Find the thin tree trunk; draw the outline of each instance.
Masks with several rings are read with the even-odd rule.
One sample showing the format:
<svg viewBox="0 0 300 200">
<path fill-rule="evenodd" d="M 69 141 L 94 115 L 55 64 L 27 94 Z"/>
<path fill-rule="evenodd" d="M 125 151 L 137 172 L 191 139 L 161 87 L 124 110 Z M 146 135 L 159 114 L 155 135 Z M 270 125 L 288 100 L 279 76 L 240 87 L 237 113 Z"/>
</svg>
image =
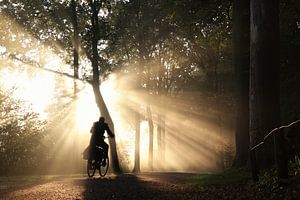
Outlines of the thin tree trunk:
<svg viewBox="0 0 300 200">
<path fill-rule="evenodd" d="M 78 73 L 79 67 L 79 63 L 78 58 L 79 60 L 78 51 L 79 47 L 78 32 L 77 13 L 76 8 L 76 0 L 71 0 L 70 6 L 71 16 L 71 20 L 73 27 L 73 76 L 74 74 L 73 83 L 73 93 L 74 101 L 77 101 L 77 88 L 76 79 L 78 79 L 79 78 Z M 73 157 L 74 159 L 73 166 L 79 166 L 79 163 L 78 156 L 75 156 L 79 154 L 79 149 L 75 148 Z M 76 135 L 73 142 L 74 146 L 78 146 L 78 140 L 75 138 L 79 137 Z M 76 123 L 77 113 L 75 113 L 74 120 L 75 118 L 74 124 Z"/>
<path fill-rule="evenodd" d="M 166 144 L 165 137 L 166 139 L 165 123 L 165 115 L 162 116 L 161 125 L 161 162 L 164 163 L 165 161 L 165 156 Z"/>
<path fill-rule="evenodd" d="M 162 123 L 161 114 L 158 114 L 157 125 L 157 144 L 158 158 L 158 166 L 156 167 L 160 168 L 161 166 L 159 164 L 161 163 L 162 155 L 162 140 L 161 136 L 162 138 L 161 133 L 162 132 L 161 123 Z"/>
<path fill-rule="evenodd" d="M 77 93 L 77 88 L 76 79 L 80 78 L 79 77 L 79 58 L 78 51 L 79 47 L 78 30 L 77 16 L 76 5 L 76 0 L 71 0 L 70 6 L 71 12 L 71 16 L 73 28 L 73 60 L 74 78 L 73 82 L 74 84 L 74 97 L 76 97 Z"/>
<path fill-rule="evenodd" d="M 153 171 L 153 147 L 154 131 L 153 122 L 151 110 L 150 105 L 148 105 L 147 108 L 148 119 L 149 133 L 149 159 L 148 157 L 149 161 L 148 166 L 149 166 L 149 170 Z"/>
<path fill-rule="evenodd" d="M 74 78 L 77 79 L 78 79 L 79 61 L 78 51 L 79 47 L 78 26 L 77 17 L 76 4 L 76 0 L 71 0 L 71 5 L 70 3 L 71 9 L 71 14 L 73 29 L 74 29 L 73 34 L 73 60 L 74 74 Z"/>
<path fill-rule="evenodd" d="M 157 93 L 160 105 L 161 106 L 164 108 L 165 108 L 164 100 L 165 92 L 165 85 L 163 79 L 164 81 L 165 75 L 164 56 L 161 54 L 164 53 L 160 50 L 159 52 L 160 64 L 159 66 L 160 68 L 158 72 L 159 79 L 158 86 L 158 91 Z M 158 150 L 158 164 L 163 163 L 164 151 L 163 147 L 164 139 L 164 135 L 163 118 L 163 114 L 161 110 L 158 110 L 157 136 Z M 164 165 L 158 165 L 159 169 L 160 168 Z M 160 45 L 160 49 L 162 48 Z"/>
<path fill-rule="evenodd" d="M 135 159 L 133 172 L 135 173 L 139 173 L 140 171 L 140 115 L 137 111 L 136 113 L 136 130 L 135 147 Z"/>
<path fill-rule="evenodd" d="M 279 4 L 278 0 L 251 0 L 251 42 L 250 57 L 251 59 L 250 68 L 250 133 L 251 141 L 256 143 L 256 137 L 260 140 L 270 131 L 274 128 L 280 126 L 280 110 L 279 87 L 279 13 L 278 8 Z M 283 135 L 278 133 L 275 137 L 276 151 L 276 157 L 279 176 L 282 178 L 287 177 L 287 167 Z M 261 163 L 263 167 L 268 168 L 274 164 L 274 151 L 273 147 L 274 142 L 272 140 L 268 140 L 264 146 L 263 151 L 264 154 L 259 157 Z"/>
<path fill-rule="evenodd" d="M 99 84 L 99 77 L 98 60 L 99 58 L 97 46 L 99 38 L 98 34 L 99 30 L 98 15 L 99 10 L 96 8 L 95 1 L 93 1 L 92 3 L 91 1 L 92 15 L 91 19 L 92 25 L 93 34 L 92 43 L 92 55 L 91 59 L 93 71 L 93 80 L 92 84 L 95 97 L 96 103 L 102 116 L 104 116 L 108 124 L 112 131 L 113 133 L 114 131 L 114 125 L 107 108 L 100 91 Z M 115 138 L 111 138 L 109 139 L 110 149 L 111 161 L 114 173 L 119 173 L 121 172 L 118 159 L 116 143 Z"/>
<path fill-rule="evenodd" d="M 250 0 L 235 0 L 233 3 L 233 38 L 234 60 L 236 83 L 236 128 L 235 132 L 236 148 L 236 154 L 233 166 L 236 167 L 241 167 L 246 165 L 249 158 L 249 92 L 249 76 L 250 54 Z"/>
<path fill-rule="evenodd" d="M 221 99 L 220 99 L 222 96 L 221 91 L 221 83 L 220 78 L 218 72 L 219 63 L 219 59 L 216 58 L 220 56 L 220 41 L 218 41 L 217 48 L 216 57 L 213 63 L 213 69 L 214 83 L 213 88 L 215 95 L 214 94 L 215 99 L 216 109 L 219 113 L 216 117 L 216 119 L 218 126 L 219 130 L 218 133 L 220 137 L 224 137 L 223 132 L 222 120 L 221 113 L 222 108 L 221 107 Z M 224 151 L 225 143 L 221 143 L 217 146 L 220 147 L 216 149 L 218 156 L 219 161 L 218 159 L 216 162 L 219 169 L 223 170 L 225 169 L 224 160 L 225 160 Z"/>
</svg>

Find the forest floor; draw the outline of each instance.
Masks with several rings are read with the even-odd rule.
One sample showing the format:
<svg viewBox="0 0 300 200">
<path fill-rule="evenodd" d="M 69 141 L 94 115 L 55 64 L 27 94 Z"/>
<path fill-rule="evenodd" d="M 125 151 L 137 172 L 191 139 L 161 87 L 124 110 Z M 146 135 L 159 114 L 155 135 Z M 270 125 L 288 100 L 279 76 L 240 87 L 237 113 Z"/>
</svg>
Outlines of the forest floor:
<svg viewBox="0 0 300 200">
<path fill-rule="evenodd" d="M 19 178 L 0 178 L 0 199 L 26 199 L 30 200 L 37 199 L 97 199 L 101 200 L 116 199 L 140 200 L 155 199 L 159 200 L 172 199 L 178 200 L 195 199 L 276 199 L 300 199 L 300 181 L 299 177 L 294 178 L 283 184 L 271 184 L 263 179 L 260 183 L 254 183 L 249 180 L 248 174 L 239 173 L 231 174 L 220 174 L 208 175 L 188 173 L 161 173 L 152 173 L 129 174 L 115 175 L 111 174 L 103 178 L 96 177 L 94 178 L 88 178 L 84 175 L 68 176 L 53 176 L 33 177 L 27 178 L 23 177 Z"/>
</svg>

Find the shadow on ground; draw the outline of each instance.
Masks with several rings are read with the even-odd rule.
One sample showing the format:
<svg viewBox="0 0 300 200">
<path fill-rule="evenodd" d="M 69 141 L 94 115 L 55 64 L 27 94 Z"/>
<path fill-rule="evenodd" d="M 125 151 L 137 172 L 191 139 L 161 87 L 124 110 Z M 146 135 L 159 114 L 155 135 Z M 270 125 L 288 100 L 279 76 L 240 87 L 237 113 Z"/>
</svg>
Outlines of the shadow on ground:
<svg viewBox="0 0 300 200">
<path fill-rule="evenodd" d="M 99 178 L 87 179 L 83 180 L 87 189 L 83 193 L 83 197 L 88 200 L 93 199 L 162 199 L 166 192 L 158 186 L 162 184 L 159 184 L 154 181 L 144 180 L 133 174 L 123 174 L 121 175 L 109 176 L 105 178 Z"/>
</svg>

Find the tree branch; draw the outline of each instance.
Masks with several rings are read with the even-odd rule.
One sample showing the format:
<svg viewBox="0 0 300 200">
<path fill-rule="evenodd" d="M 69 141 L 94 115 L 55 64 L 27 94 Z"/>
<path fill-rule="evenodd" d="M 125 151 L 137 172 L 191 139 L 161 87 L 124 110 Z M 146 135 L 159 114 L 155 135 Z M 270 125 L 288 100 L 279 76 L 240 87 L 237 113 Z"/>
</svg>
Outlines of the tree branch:
<svg viewBox="0 0 300 200">
<path fill-rule="evenodd" d="M 31 60 L 27 58 L 19 58 L 14 54 L 9 54 L 8 57 L 12 59 L 17 60 L 21 62 L 37 69 L 40 69 L 48 72 L 55 73 L 55 74 L 67 77 L 84 82 L 86 82 L 92 85 L 92 81 L 90 80 L 86 80 L 74 77 L 73 75 L 63 72 L 61 72 L 46 68 L 42 67 L 40 64 L 35 61 Z"/>
<path fill-rule="evenodd" d="M 300 123 L 300 119 L 297 120 L 293 122 L 288 125 L 281 126 L 276 128 L 271 131 L 264 137 L 263 141 L 259 143 L 250 149 L 250 151 L 256 150 L 258 148 L 263 145 L 268 138 L 269 136 L 278 131 L 285 128 L 288 128 L 297 124 Z"/>
</svg>

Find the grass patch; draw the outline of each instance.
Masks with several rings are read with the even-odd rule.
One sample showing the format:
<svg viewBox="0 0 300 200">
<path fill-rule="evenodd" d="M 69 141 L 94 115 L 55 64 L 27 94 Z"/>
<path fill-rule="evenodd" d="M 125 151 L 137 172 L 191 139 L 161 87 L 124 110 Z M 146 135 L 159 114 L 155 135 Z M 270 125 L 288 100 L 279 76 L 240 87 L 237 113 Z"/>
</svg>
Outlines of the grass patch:
<svg viewBox="0 0 300 200">
<path fill-rule="evenodd" d="M 188 184 L 204 186 L 209 185 L 219 185 L 238 184 L 245 183 L 251 180 L 251 174 L 250 170 L 242 168 L 240 169 L 233 169 L 225 171 L 221 173 L 211 174 L 200 174 L 193 177 L 188 180 Z"/>
</svg>

